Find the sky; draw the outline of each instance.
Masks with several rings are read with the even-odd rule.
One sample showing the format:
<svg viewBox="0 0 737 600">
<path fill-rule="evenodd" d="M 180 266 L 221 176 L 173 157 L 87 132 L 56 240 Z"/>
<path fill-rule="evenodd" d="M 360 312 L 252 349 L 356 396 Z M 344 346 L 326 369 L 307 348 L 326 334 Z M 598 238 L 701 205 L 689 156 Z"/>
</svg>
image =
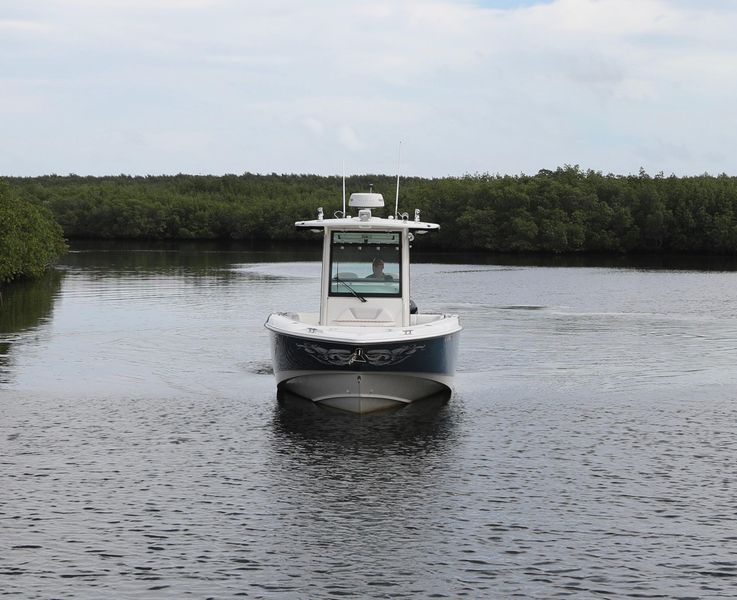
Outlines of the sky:
<svg viewBox="0 0 737 600">
<path fill-rule="evenodd" d="M 617 175 L 645 171 L 668 175 L 737 174 L 737 0 L 0 0 L 0 176 L 148 174 L 307 173 L 320 175 L 378 173 L 438 177 L 483 173 L 512 175 L 571 165 Z"/>
</svg>

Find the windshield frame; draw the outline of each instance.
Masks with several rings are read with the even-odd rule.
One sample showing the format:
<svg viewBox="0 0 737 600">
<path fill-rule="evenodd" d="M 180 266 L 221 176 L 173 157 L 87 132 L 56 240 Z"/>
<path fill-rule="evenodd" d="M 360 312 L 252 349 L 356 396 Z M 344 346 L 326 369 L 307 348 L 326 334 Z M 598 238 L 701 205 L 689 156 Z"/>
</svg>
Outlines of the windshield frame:
<svg viewBox="0 0 737 600">
<path fill-rule="evenodd" d="M 328 297 L 348 297 L 359 296 L 365 298 L 401 298 L 403 293 L 402 276 L 404 248 L 401 231 L 373 230 L 333 230 L 330 234 L 330 248 L 328 270 Z M 387 273 L 392 279 L 378 280 L 367 276 L 362 272 L 353 274 L 354 278 L 338 279 L 339 275 L 347 270 L 341 268 L 342 265 L 351 265 L 347 268 L 352 272 L 357 265 L 371 268 L 372 260 L 379 257 L 389 269 Z M 346 245 L 350 249 L 349 255 L 365 252 L 360 261 L 343 260 L 339 261 L 339 253 L 345 250 Z"/>
</svg>

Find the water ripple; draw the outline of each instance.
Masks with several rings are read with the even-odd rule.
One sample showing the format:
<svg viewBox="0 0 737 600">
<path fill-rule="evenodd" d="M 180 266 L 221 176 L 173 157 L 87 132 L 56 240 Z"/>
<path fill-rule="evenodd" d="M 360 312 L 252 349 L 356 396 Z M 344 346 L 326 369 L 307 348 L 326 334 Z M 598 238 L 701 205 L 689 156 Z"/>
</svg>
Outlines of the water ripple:
<svg viewBox="0 0 737 600">
<path fill-rule="evenodd" d="M 416 300 L 424 310 L 459 310 L 465 324 L 456 393 L 397 411 L 361 417 L 328 411 L 274 390 L 263 320 L 270 310 L 314 310 L 315 279 L 303 263 L 259 263 L 235 255 L 195 271 L 146 259 L 144 271 L 120 267 L 107 275 L 99 256 L 93 269 L 69 268 L 56 298 L 20 327 L 0 334 L 0 529 L 0 597 L 31 598 L 462 598 L 735 598 L 737 586 L 737 541 L 734 505 L 737 481 L 737 408 L 734 403 L 737 314 L 731 301 L 736 285 L 734 273 L 649 273 L 601 269 L 485 269 L 424 264 L 413 270 Z"/>
</svg>

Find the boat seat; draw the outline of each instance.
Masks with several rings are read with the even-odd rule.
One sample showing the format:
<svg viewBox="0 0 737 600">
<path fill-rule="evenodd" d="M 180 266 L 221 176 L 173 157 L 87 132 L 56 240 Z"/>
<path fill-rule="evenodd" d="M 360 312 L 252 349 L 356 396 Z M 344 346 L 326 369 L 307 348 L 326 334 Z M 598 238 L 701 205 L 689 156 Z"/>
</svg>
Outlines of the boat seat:
<svg viewBox="0 0 737 600">
<path fill-rule="evenodd" d="M 339 272 L 334 279 L 347 280 L 353 280 L 358 279 L 358 278 L 357 274 L 350 272 Z"/>
</svg>

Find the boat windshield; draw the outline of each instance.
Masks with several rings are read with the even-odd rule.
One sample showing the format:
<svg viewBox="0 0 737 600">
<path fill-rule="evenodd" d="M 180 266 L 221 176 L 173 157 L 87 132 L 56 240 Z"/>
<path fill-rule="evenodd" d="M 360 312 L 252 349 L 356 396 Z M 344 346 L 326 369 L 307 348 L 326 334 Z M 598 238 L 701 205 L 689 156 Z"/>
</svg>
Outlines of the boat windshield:
<svg viewBox="0 0 737 600">
<path fill-rule="evenodd" d="M 331 277 L 329 295 L 334 296 L 368 296 L 401 297 L 401 232 L 369 231 L 365 232 L 347 231 L 334 231 L 331 237 L 331 262 L 330 269 Z"/>
</svg>

